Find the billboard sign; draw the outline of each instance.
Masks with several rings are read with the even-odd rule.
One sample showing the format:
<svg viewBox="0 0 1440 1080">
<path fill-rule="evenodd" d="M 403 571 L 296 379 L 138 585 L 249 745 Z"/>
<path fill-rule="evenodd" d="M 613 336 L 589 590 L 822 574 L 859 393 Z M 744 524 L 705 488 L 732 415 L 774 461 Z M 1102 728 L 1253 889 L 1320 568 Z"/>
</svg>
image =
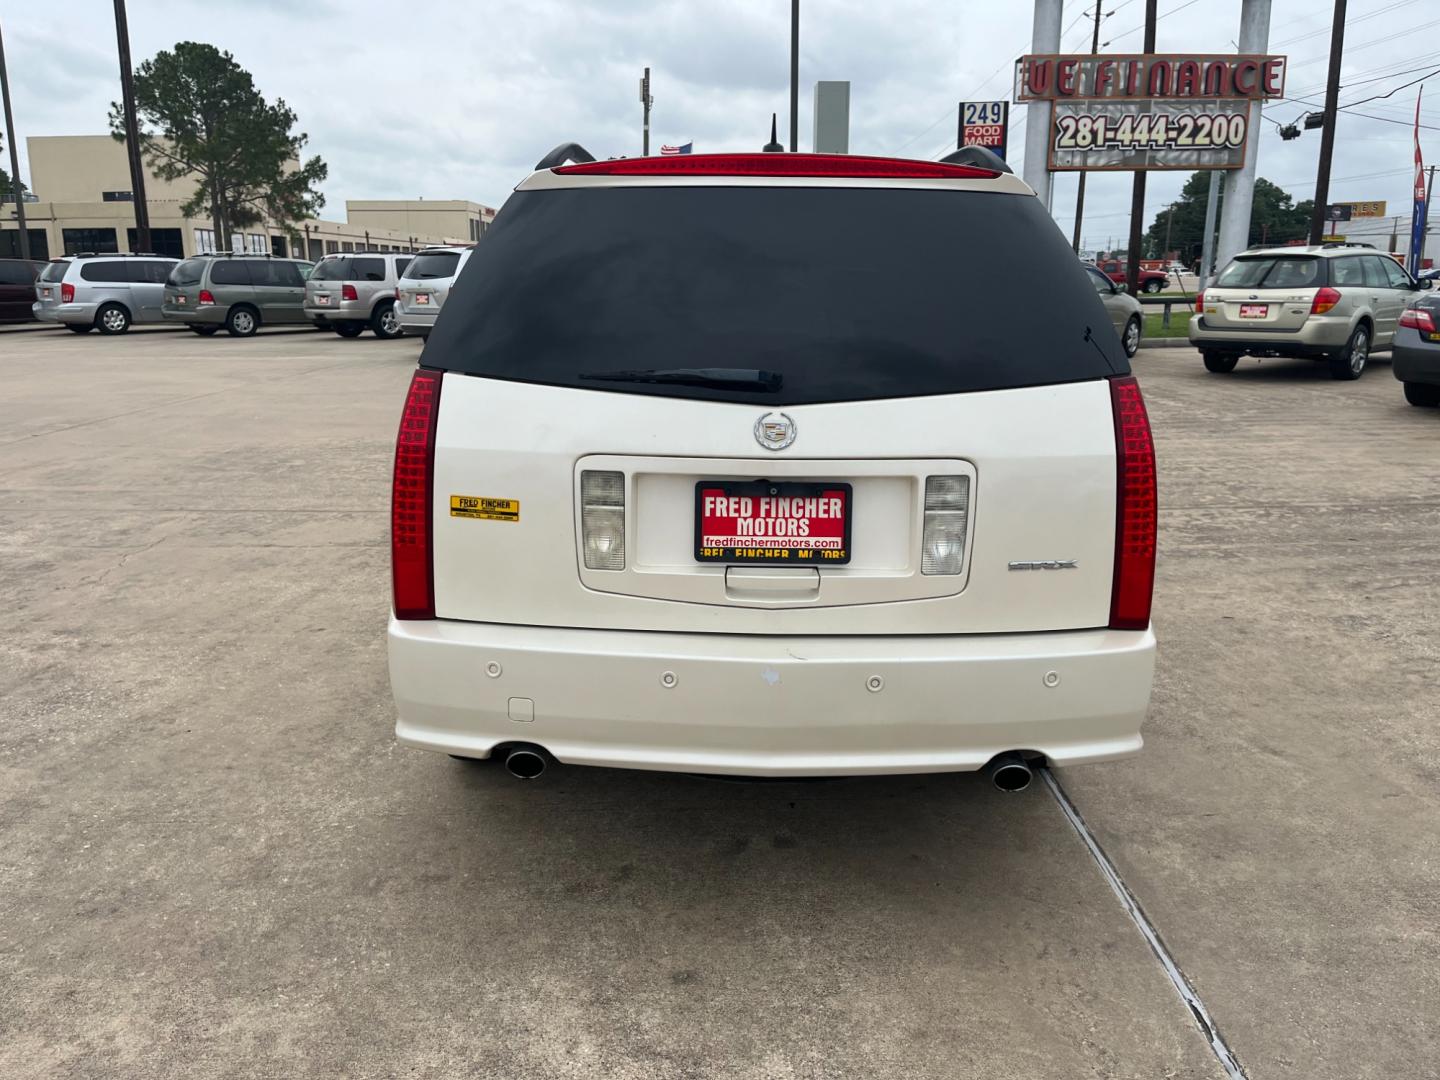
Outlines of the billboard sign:
<svg viewBox="0 0 1440 1080">
<path fill-rule="evenodd" d="M 1387 202 L 1381 199 L 1380 201 L 1357 201 L 1330 203 L 1327 208 L 1327 221 L 1348 221 L 1366 218 L 1378 218 L 1386 216 Z"/>
<path fill-rule="evenodd" d="M 961 102 L 959 108 L 958 146 L 980 146 L 992 151 L 1004 160 L 1008 142 L 1008 117 L 1009 101 Z"/>
<path fill-rule="evenodd" d="M 1052 171 L 1082 170 L 1233 169 L 1243 166 L 1252 123 L 1251 103 L 1284 96 L 1286 60 L 1283 56 L 1216 54 L 1086 55 L 1028 55 L 1017 61 L 1014 95 L 1016 102 L 1049 101 L 1053 103 L 1048 163 Z"/>
</svg>

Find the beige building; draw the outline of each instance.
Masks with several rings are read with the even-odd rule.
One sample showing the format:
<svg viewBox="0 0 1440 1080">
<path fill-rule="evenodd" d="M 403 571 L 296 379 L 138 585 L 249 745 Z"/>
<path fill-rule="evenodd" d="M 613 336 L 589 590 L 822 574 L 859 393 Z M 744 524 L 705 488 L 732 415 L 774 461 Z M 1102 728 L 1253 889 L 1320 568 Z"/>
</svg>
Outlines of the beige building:
<svg viewBox="0 0 1440 1080">
<path fill-rule="evenodd" d="M 27 141 L 30 169 L 29 187 L 39 200 L 24 204 L 32 259 L 82 252 L 121 252 L 137 250 L 128 160 L 124 145 L 107 135 L 29 137 Z M 233 238 L 234 248 L 315 259 L 326 253 L 360 250 L 411 250 L 428 245 L 476 242 L 485 233 L 496 212 L 490 207 L 464 200 L 377 200 L 347 202 L 347 221 L 316 219 L 283 227 L 271 224 L 252 226 Z M 185 217 L 180 208 L 195 188 L 190 180 L 165 181 L 147 174 L 146 190 L 151 232 L 151 250 L 178 258 L 215 249 L 214 233 L 209 217 Z M 14 202 L 0 203 L 0 256 L 19 255 L 18 232 Z"/>
</svg>

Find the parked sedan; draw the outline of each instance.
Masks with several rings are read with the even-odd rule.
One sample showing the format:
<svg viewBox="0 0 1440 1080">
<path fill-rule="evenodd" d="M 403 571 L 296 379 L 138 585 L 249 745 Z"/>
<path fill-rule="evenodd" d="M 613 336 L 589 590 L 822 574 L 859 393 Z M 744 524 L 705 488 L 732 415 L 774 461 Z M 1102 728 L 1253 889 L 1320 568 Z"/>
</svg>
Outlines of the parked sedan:
<svg viewBox="0 0 1440 1080">
<path fill-rule="evenodd" d="M 1084 264 L 1088 276 L 1108 314 L 1120 339 L 1127 357 L 1134 357 L 1139 348 L 1143 327 L 1143 305 L 1121 286 L 1116 284 L 1094 265 Z"/>
<path fill-rule="evenodd" d="M 1440 297 L 1433 292 L 1416 299 L 1401 315 L 1393 346 L 1393 374 L 1402 382 L 1407 401 L 1412 405 L 1424 407 L 1440 407 Z M 1429 286 L 1430 281 L 1422 281 L 1422 285 Z"/>
<path fill-rule="evenodd" d="M 34 318 L 32 307 L 36 299 L 35 281 L 44 264 L 39 262 L 5 258 L 0 260 L 0 322 L 24 322 Z"/>
</svg>

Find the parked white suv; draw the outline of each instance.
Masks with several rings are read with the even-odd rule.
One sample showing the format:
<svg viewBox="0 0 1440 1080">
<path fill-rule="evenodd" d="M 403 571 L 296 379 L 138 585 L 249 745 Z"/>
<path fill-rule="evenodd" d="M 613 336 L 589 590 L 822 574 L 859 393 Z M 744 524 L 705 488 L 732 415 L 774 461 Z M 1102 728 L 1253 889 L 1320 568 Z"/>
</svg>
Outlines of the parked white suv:
<svg viewBox="0 0 1440 1080">
<path fill-rule="evenodd" d="M 393 476 L 390 668 L 401 742 L 466 758 L 501 757 L 516 775 L 534 775 L 549 762 L 768 777 L 989 769 L 1001 787 L 1023 787 L 1037 759 L 1068 766 L 1136 753 L 1151 687 L 1155 640 L 1149 627 L 1157 513 L 1153 447 L 1139 387 L 1087 274 L 1031 189 L 1005 170 L 857 156 L 746 154 L 594 161 L 572 146 L 582 165 L 557 166 L 558 151 L 518 187 L 473 257 L 426 346 L 403 408 Z M 1022 293 L 965 286 L 975 249 L 1029 277 L 1038 259 L 1051 285 L 1042 320 Z"/>
<path fill-rule="evenodd" d="M 395 291 L 395 315 L 402 333 L 428 338 L 449 295 L 450 290 L 473 250 L 467 247 L 425 248 L 406 265 Z"/>
</svg>

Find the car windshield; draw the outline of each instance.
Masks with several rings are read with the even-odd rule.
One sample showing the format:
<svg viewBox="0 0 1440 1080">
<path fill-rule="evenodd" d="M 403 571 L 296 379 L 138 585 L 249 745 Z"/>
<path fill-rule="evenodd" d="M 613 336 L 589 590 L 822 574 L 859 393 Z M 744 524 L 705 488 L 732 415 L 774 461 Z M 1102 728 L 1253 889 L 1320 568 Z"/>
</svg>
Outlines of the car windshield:
<svg viewBox="0 0 1440 1080">
<path fill-rule="evenodd" d="M 1033 195 L 881 188 L 806 188 L 758 186 L 615 187 L 517 192 L 469 258 L 426 349 L 426 365 L 487 377 L 603 391 L 782 405 L 932 395 L 1098 379 L 1130 370 L 1106 312 L 1075 253 Z M 1045 318 L 1036 319 L 1032 294 L 995 283 L 1033 279 L 1038 265 L 1045 277 Z"/>
<path fill-rule="evenodd" d="M 450 277 L 454 275 L 459 262 L 460 255 L 456 252 L 434 252 L 417 255 L 406 269 L 404 276 L 409 279 L 426 280 Z"/>
<path fill-rule="evenodd" d="M 1296 288 L 1317 287 L 1324 284 L 1323 261 L 1312 256 L 1262 256 L 1237 258 L 1224 269 L 1216 280 L 1216 287 L 1237 288 Z"/>
<path fill-rule="evenodd" d="M 316 263 L 310 275 L 310 279 L 318 281 L 340 281 L 352 278 L 352 259 L 348 257 L 325 258 Z"/>
<path fill-rule="evenodd" d="M 70 262 L 66 260 L 59 260 L 48 263 L 40 275 L 39 280 L 50 283 L 62 281 Z"/>
</svg>

